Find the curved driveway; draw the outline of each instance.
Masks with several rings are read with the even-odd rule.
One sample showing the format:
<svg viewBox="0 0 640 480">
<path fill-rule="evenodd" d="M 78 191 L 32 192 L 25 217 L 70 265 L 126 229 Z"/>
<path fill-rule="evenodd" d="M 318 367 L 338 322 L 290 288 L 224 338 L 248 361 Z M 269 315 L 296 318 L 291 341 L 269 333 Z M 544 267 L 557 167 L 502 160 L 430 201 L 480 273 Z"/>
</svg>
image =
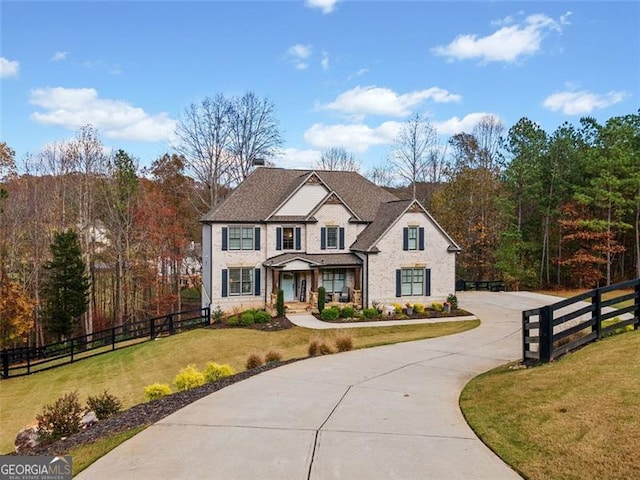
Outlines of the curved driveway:
<svg viewBox="0 0 640 480">
<path fill-rule="evenodd" d="M 456 335 L 354 351 L 296 362 L 247 379 L 197 401 L 153 425 L 107 454 L 77 477 L 83 479 L 293 479 L 515 479 L 520 477 L 480 442 L 464 420 L 458 406 L 458 397 L 466 382 L 481 372 L 521 356 L 520 311 L 554 302 L 558 298 L 524 292 L 518 293 L 465 292 L 459 295 L 461 306 L 477 315 L 482 320 L 481 327 Z"/>
</svg>

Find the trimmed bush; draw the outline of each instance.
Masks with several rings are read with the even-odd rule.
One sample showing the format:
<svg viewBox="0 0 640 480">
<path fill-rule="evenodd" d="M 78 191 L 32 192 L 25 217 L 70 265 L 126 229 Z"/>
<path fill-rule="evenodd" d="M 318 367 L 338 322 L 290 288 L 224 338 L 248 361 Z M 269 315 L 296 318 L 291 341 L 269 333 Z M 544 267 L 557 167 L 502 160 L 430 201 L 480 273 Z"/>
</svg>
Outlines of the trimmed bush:
<svg viewBox="0 0 640 480">
<path fill-rule="evenodd" d="M 353 349 L 353 335 L 349 332 L 341 331 L 336 334 L 335 340 L 335 344 L 338 352 L 343 352 L 348 351 Z"/>
<path fill-rule="evenodd" d="M 318 289 L 318 309 L 321 315 L 323 311 L 325 306 L 326 294 L 326 289 L 322 286 L 321 285 Z"/>
<path fill-rule="evenodd" d="M 210 383 L 232 375 L 236 372 L 234 370 L 230 365 L 226 364 L 221 365 L 214 362 L 208 362 L 203 373 L 205 378 L 205 383 Z"/>
<path fill-rule="evenodd" d="M 283 351 L 279 349 L 271 348 L 273 349 L 268 350 L 266 354 L 265 355 L 265 362 L 268 363 L 273 363 L 282 361 L 283 353 Z"/>
<path fill-rule="evenodd" d="M 255 323 L 262 324 L 268 323 L 271 319 L 271 314 L 268 312 L 262 310 L 260 311 L 255 312 Z"/>
<path fill-rule="evenodd" d="M 42 413 L 37 415 L 38 429 L 40 436 L 44 443 L 49 443 L 71 435 L 79 431 L 83 410 L 80 404 L 77 391 L 73 391 L 62 396 L 52 405 L 46 405 Z"/>
<path fill-rule="evenodd" d="M 145 398 L 149 401 L 155 400 L 171 394 L 172 390 L 168 384 L 162 384 L 157 383 L 146 386 L 144 389 Z"/>
<path fill-rule="evenodd" d="M 442 312 L 444 311 L 444 307 L 443 303 L 437 302 L 433 302 L 431 306 L 432 309 L 437 312 Z"/>
<path fill-rule="evenodd" d="M 340 312 L 339 308 L 337 307 L 332 307 L 330 308 L 326 308 L 322 311 L 321 316 L 322 320 L 327 321 L 334 321 L 338 319 Z"/>
<path fill-rule="evenodd" d="M 233 315 L 226 320 L 225 324 L 232 327 L 236 327 L 240 326 L 240 320 L 238 317 L 238 316 Z"/>
<path fill-rule="evenodd" d="M 283 317 L 285 314 L 284 292 L 281 288 L 280 288 L 277 293 L 277 299 L 276 308 L 278 317 Z"/>
<path fill-rule="evenodd" d="M 403 309 L 403 307 L 402 305 L 398 303 L 394 303 L 393 306 L 395 310 L 395 313 L 398 314 L 402 313 Z"/>
<path fill-rule="evenodd" d="M 379 313 L 377 309 L 373 308 L 364 308 L 362 312 L 363 317 L 367 319 L 373 319 L 378 318 L 380 314 Z"/>
<path fill-rule="evenodd" d="M 204 385 L 205 381 L 205 377 L 203 373 L 198 370 L 195 365 L 191 364 L 184 368 L 174 377 L 173 382 L 176 387 L 179 391 L 184 391 Z"/>
<path fill-rule="evenodd" d="M 415 303 L 413 306 L 413 308 L 415 312 L 420 314 L 424 313 L 426 307 L 425 306 L 423 303 Z"/>
<path fill-rule="evenodd" d="M 260 367 L 260 366 L 264 365 L 264 359 L 260 353 L 254 352 L 248 356 L 245 366 L 247 370 L 249 370 Z"/>
<path fill-rule="evenodd" d="M 355 308 L 350 306 L 345 306 L 340 312 L 340 316 L 343 318 L 353 318 L 355 314 Z"/>
<path fill-rule="evenodd" d="M 99 420 L 104 420 L 119 412 L 122 407 L 121 401 L 116 396 L 109 394 L 106 389 L 101 395 L 89 396 L 87 400 L 87 406 L 89 410 L 93 411 Z"/>
<path fill-rule="evenodd" d="M 255 321 L 255 314 L 253 311 L 249 310 L 242 313 L 240 317 L 240 325 L 247 327 L 250 326 L 254 325 Z"/>
</svg>

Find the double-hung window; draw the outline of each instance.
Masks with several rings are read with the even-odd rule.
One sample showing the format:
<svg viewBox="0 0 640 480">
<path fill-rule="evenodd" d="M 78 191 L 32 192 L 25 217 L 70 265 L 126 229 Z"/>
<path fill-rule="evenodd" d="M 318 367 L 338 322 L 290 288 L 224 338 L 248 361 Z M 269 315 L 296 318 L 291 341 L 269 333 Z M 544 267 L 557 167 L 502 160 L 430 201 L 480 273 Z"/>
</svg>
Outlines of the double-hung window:
<svg viewBox="0 0 640 480">
<path fill-rule="evenodd" d="M 411 226 L 409 227 L 408 228 L 408 250 L 417 250 L 418 248 L 418 227 L 416 226 Z"/>
<path fill-rule="evenodd" d="M 294 227 L 282 227 L 282 249 L 287 250 L 294 250 Z"/>
<path fill-rule="evenodd" d="M 327 293 L 341 292 L 344 286 L 345 280 L 345 269 L 327 269 L 322 271 L 322 285 L 325 289 Z"/>
<path fill-rule="evenodd" d="M 254 227 L 229 227 L 228 231 L 229 239 L 229 250 L 254 250 Z"/>
<path fill-rule="evenodd" d="M 401 276 L 402 296 L 408 296 L 423 295 L 424 289 L 424 269 L 420 268 L 408 268 L 402 270 Z"/>
<path fill-rule="evenodd" d="M 338 227 L 336 226 L 329 226 L 326 231 L 327 247 L 329 249 L 337 249 L 338 247 Z"/>
<path fill-rule="evenodd" d="M 254 268 L 231 268 L 228 270 L 229 278 L 229 296 L 239 296 L 254 295 L 253 283 L 254 279 Z"/>
</svg>

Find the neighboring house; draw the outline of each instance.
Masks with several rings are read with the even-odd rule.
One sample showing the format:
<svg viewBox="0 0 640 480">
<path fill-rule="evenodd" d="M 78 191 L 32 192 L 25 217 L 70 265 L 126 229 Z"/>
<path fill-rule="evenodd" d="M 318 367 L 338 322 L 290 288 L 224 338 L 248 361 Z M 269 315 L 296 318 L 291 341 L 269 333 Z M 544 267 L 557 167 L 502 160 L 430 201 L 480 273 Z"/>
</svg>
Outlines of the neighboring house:
<svg viewBox="0 0 640 480">
<path fill-rule="evenodd" d="M 274 305 L 278 289 L 284 290 L 285 302 L 301 301 L 316 306 L 318 288 L 324 285 L 329 300 L 351 302 L 364 307 L 378 303 L 425 303 L 444 299 L 455 288 L 455 257 L 460 248 L 416 200 L 400 200 L 393 194 L 377 186 L 355 172 L 295 170 L 275 168 L 256 168 L 230 196 L 203 217 L 203 306 L 220 306 L 222 310 Z"/>
<path fill-rule="evenodd" d="M 202 284 L 202 249 L 201 244 L 191 241 L 183 251 L 182 255 L 179 262 L 180 288 L 200 288 Z M 174 262 L 169 258 L 159 258 L 157 264 L 157 271 L 163 283 L 170 283 L 175 281 Z"/>
</svg>

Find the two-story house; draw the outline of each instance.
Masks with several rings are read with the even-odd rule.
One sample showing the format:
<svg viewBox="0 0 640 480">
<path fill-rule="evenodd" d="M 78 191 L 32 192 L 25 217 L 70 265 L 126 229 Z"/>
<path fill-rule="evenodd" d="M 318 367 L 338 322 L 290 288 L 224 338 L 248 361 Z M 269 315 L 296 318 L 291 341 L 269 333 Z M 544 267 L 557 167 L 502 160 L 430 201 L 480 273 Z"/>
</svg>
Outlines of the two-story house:
<svg viewBox="0 0 640 480">
<path fill-rule="evenodd" d="M 273 305 L 279 288 L 283 290 L 286 301 L 306 302 L 316 306 L 318 288 L 323 285 L 330 300 L 350 301 L 366 308 L 374 303 L 424 303 L 444 299 L 455 288 L 455 256 L 460 249 L 417 200 L 402 200 L 355 172 L 295 170 L 261 167 L 252 172 L 227 199 L 215 207 L 201 220 L 203 227 L 203 306 L 219 306 L 225 310 Z"/>
</svg>

